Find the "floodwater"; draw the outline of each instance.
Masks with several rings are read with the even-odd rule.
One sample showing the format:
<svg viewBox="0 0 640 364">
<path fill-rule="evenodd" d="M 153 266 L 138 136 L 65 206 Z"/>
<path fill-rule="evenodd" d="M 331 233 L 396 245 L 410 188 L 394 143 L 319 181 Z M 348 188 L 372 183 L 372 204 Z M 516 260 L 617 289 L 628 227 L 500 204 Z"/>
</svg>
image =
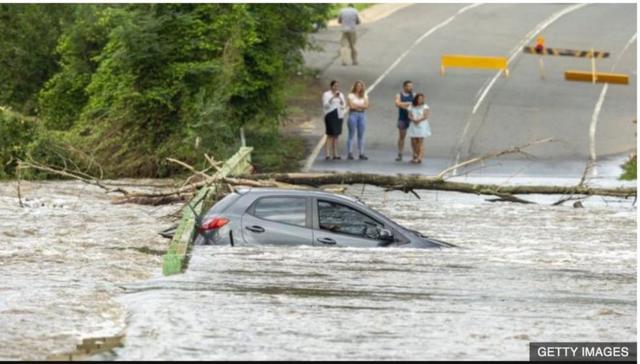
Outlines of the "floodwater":
<svg viewBox="0 0 640 364">
<path fill-rule="evenodd" d="M 170 224 L 165 216 L 180 205 L 157 207 L 107 204 L 102 192 L 91 189 L 94 200 L 77 206 L 85 213 L 51 207 L 18 208 L 13 197 L 0 197 L 0 236 L 10 243 L 0 251 L 0 272 L 4 278 L 0 284 L 0 325 L 10 330 L 0 330 L 0 358 L 36 357 L 47 350 L 31 351 L 40 344 L 52 350 L 66 339 L 95 335 L 95 331 L 126 334 L 124 346 L 93 358 L 122 360 L 151 359 L 528 359 L 529 341 L 636 341 L 637 314 L 636 209 L 631 200 L 591 197 L 583 202 L 584 208 L 548 205 L 560 197 L 522 196 L 545 204 L 491 203 L 481 196 L 444 192 L 418 191 L 422 199 L 400 192 L 385 193 L 376 187 L 353 186 L 347 191 L 406 226 L 462 247 L 444 250 L 249 247 L 195 246 L 187 273 L 170 277 L 160 277 L 160 257 L 131 250 L 107 251 L 107 247 L 150 246 L 161 250 L 167 242 L 153 234 Z M 76 197 L 57 194 L 62 204 Z M 81 215 L 93 219 L 82 223 L 72 220 Z"/>
<path fill-rule="evenodd" d="M 107 195 L 100 189 L 77 182 L 23 182 L 21 187 L 24 207 L 19 207 L 15 182 L 0 184 L 0 360 L 14 359 L 37 360 L 46 358 L 49 354 L 73 351 L 82 338 L 117 335 L 126 328 L 126 311 L 113 299 L 123 292 L 122 284 L 148 279 L 160 274 L 161 255 L 167 246 L 167 241 L 155 233 L 172 223 L 166 215 L 176 212 L 180 205 L 158 207 L 134 205 L 113 205 Z"/>
</svg>

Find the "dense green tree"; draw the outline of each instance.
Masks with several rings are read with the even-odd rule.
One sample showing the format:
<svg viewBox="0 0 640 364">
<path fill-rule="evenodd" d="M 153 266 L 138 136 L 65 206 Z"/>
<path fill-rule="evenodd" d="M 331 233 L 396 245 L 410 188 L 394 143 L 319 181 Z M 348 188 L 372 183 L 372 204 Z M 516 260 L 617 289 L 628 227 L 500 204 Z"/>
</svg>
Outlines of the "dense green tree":
<svg viewBox="0 0 640 364">
<path fill-rule="evenodd" d="M 95 58 L 99 55 L 106 43 L 109 28 L 112 22 L 106 12 L 110 10 L 108 6 L 87 4 L 74 7 L 74 21 L 60 36 L 57 44 L 56 51 L 60 59 L 60 70 L 46 82 L 39 96 L 39 115 L 45 121 L 48 128 L 56 130 L 65 130 L 71 127 L 78 117 L 88 99 L 88 95 L 85 89 L 90 82 L 91 78 L 97 67 L 97 62 Z"/>
<path fill-rule="evenodd" d="M 307 35 L 315 23 L 327 16 L 330 6 L 323 4 L 131 4 L 127 5 L 77 5 L 64 13 L 50 18 L 71 19 L 70 23 L 59 27 L 54 41 L 47 38 L 49 70 L 26 99 L 33 100 L 33 92 L 38 92 L 39 116 L 47 130 L 64 130 L 53 137 L 41 133 L 42 137 L 30 144 L 31 152 L 47 157 L 47 148 L 68 148 L 82 153 L 102 166 L 109 176 L 163 176 L 174 172 L 164 161 L 166 157 L 172 156 L 194 163 L 206 152 L 223 160 L 238 147 L 238 129 L 245 126 L 250 143 L 256 146 L 259 155 L 278 149 L 278 144 L 279 121 L 285 112 L 284 93 L 287 78 L 299 68 L 302 62 L 301 51 L 307 44 Z M 15 81 L 13 103 L 20 105 Z M 13 33 L 23 26 L 18 23 L 12 23 Z"/>
<path fill-rule="evenodd" d="M 9 106 L 22 112 L 32 114 L 36 112 L 36 100 L 38 92 L 44 84 L 58 68 L 58 58 L 55 51 L 59 36 L 72 19 L 74 5 L 58 4 L 0 4 L 0 23 L 2 27 L 0 34 L 0 105 Z"/>
</svg>

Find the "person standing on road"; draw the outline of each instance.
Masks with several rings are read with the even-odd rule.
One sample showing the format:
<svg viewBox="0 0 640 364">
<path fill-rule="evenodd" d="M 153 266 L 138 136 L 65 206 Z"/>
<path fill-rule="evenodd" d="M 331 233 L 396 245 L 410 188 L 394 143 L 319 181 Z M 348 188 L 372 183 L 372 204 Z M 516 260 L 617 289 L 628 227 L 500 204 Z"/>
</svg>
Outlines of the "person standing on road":
<svg viewBox="0 0 640 364">
<path fill-rule="evenodd" d="M 431 129 L 428 119 L 430 115 L 430 111 L 429 107 L 425 102 L 425 96 L 421 93 L 417 93 L 414 98 L 412 106 L 409 110 L 409 117 L 411 121 L 410 125 L 407 131 L 407 135 L 411 138 L 411 144 L 413 152 L 413 158 L 410 162 L 416 164 L 421 163 L 424 156 L 424 139 L 431 136 Z"/>
<path fill-rule="evenodd" d="M 357 51 L 355 47 L 357 38 L 356 31 L 356 26 L 360 24 L 360 20 L 358 12 L 354 7 L 353 4 L 348 4 L 348 6 L 340 11 L 338 21 L 342 26 L 341 49 L 341 58 L 343 67 L 347 65 L 348 53 L 350 49 L 352 64 L 354 65 L 358 65 L 357 55 Z"/>
<path fill-rule="evenodd" d="M 325 146 L 325 160 L 331 160 L 330 151 L 334 160 L 342 159 L 337 152 L 337 140 L 341 134 L 346 103 L 343 95 L 339 90 L 339 85 L 338 81 L 334 80 L 330 82 L 330 89 L 322 94 L 322 101 L 324 113 L 326 139 Z"/>
<path fill-rule="evenodd" d="M 411 122 L 409 118 L 409 109 L 411 108 L 414 97 L 413 92 L 413 85 L 412 81 L 408 80 L 403 83 L 403 87 L 400 93 L 396 94 L 395 101 L 395 105 L 398 109 L 398 117 L 397 126 L 399 134 L 398 135 L 398 155 L 395 161 L 401 161 L 403 153 L 406 134 Z"/>
<path fill-rule="evenodd" d="M 360 160 L 366 160 L 369 158 L 364 155 L 364 135 L 366 124 L 365 111 L 369 106 L 369 102 L 368 97 L 365 93 L 365 86 L 364 82 L 359 80 L 355 82 L 348 96 L 349 115 L 348 122 L 348 139 L 347 143 L 348 157 L 349 161 L 354 159 L 352 148 L 354 139 L 357 133 L 357 138 L 359 157 Z"/>
</svg>

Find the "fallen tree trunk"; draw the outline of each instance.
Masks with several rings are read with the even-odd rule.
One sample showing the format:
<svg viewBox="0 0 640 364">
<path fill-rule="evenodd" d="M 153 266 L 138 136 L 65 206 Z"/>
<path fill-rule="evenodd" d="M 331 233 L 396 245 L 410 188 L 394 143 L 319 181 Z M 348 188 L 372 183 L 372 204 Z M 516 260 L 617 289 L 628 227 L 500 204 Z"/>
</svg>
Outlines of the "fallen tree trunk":
<svg viewBox="0 0 640 364">
<path fill-rule="evenodd" d="M 67 177 L 77 179 L 85 183 L 95 185 L 103 189 L 108 193 L 118 192 L 124 196 L 114 199 L 114 203 L 131 203 L 157 205 L 184 201 L 193 197 L 200 188 L 214 184 L 224 184 L 233 192 L 235 186 L 285 188 L 301 188 L 301 186 L 320 187 L 324 185 L 368 184 L 383 187 L 386 191 L 397 190 L 414 194 L 417 198 L 421 197 L 413 190 L 438 190 L 498 196 L 498 199 L 489 201 L 506 201 L 522 203 L 533 203 L 514 196 L 518 194 L 555 194 L 575 196 L 580 195 L 584 196 L 595 195 L 627 198 L 631 196 L 637 197 L 636 188 L 623 187 L 615 188 L 587 187 L 582 182 L 575 186 L 536 185 L 508 185 L 478 184 L 445 180 L 444 176 L 452 169 L 450 168 L 435 176 L 400 175 L 392 176 L 363 173 L 291 173 L 246 175 L 240 178 L 206 174 L 206 170 L 198 171 L 186 163 L 170 158 L 171 162 L 179 164 L 195 173 L 182 186 L 167 191 L 146 193 L 127 191 L 119 187 L 112 187 L 95 178 L 91 178 L 61 169 L 47 166 L 32 162 L 20 162 L 19 169 L 32 168 Z M 213 168 L 220 171 L 216 161 L 205 155 Z M 464 165 L 481 160 L 477 158 L 468 162 L 463 162 Z M 512 150 L 520 152 L 521 146 Z M 566 200 L 564 199 L 555 204 L 560 204 Z M 198 181 L 191 182 L 194 178 Z"/>
<path fill-rule="evenodd" d="M 636 196 L 636 188 L 630 188 L 624 187 L 612 188 L 589 187 L 584 185 L 570 186 L 540 185 L 508 185 L 478 184 L 462 182 L 445 181 L 441 178 L 420 176 L 407 176 L 403 175 L 389 176 L 364 173 L 283 173 L 279 174 L 259 174 L 243 176 L 243 179 L 256 180 L 272 180 L 278 182 L 316 187 L 328 184 L 367 184 L 379 186 L 387 189 L 408 192 L 415 189 L 450 191 L 501 196 L 519 194 L 561 194 L 610 196 L 626 198 L 632 196 Z"/>
</svg>

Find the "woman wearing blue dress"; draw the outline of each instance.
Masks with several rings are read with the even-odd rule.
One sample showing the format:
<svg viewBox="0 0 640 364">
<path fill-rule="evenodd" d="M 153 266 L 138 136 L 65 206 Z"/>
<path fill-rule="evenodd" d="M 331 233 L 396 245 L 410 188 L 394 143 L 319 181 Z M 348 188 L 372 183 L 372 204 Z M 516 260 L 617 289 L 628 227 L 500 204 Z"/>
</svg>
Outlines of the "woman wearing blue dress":
<svg viewBox="0 0 640 364">
<path fill-rule="evenodd" d="M 409 110 L 409 118 L 411 122 L 407 131 L 407 136 L 411 139 L 411 143 L 413 154 L 413 158 L 410 162 L 416 164 L 421 163 L 424 156 L 424 139 L 431 136 L 431 129 L 428 119 L 430 115 L 430 111 L 429 107 L 425 102 L 425 96 L 421 93 L 417 93 L 414 98 L 411 108 Z"/>
</svg>

